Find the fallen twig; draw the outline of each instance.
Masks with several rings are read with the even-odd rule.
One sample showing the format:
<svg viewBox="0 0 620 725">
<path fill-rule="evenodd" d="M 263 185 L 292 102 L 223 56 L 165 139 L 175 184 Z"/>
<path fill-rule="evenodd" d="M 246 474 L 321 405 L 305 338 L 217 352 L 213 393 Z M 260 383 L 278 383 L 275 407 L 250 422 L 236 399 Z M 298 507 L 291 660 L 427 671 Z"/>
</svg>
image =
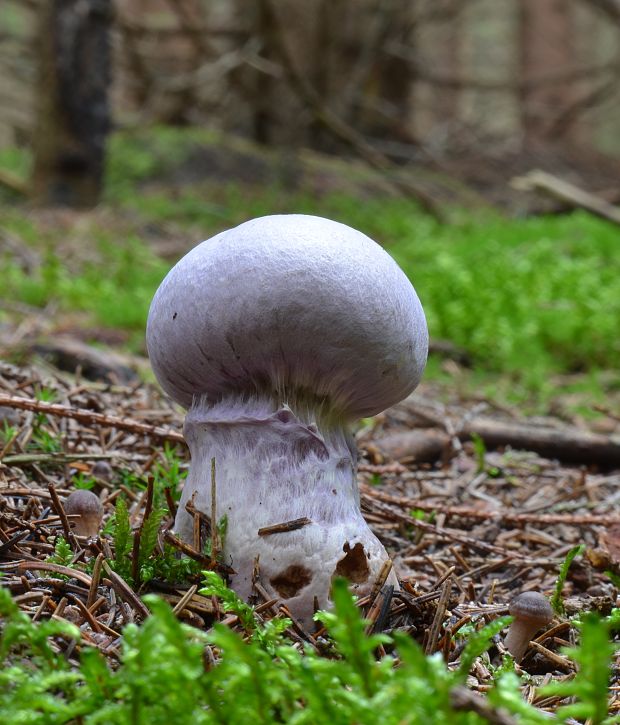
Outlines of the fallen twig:
<svg viewBox="0 0 620 725">
<path fill-rule="evenodd" d="M 492 520 L 500 523 L 518 525 L 529 523 L 537 524 L 541 526 L 560 524 L 579 527 L 586 525 L 608 526 L 620 523 L 620 514 L 581 514 L 583 515 L 521 513 L 504 509 L 484 509 L 472 507 L 445 505 L 437 503 L 431 503 L 425 500 L 392 496 L 365 484 L 360 484 L 360 490 L 362 497 L 378 500 L 395 505 L 407 510 L 417 509 L 424 511 L 442 513 L 452 517 L 466 518 L 484 521 Z"/>
<path fill-rule="evenodd" d="M 150 616 L 150 612 L 146 606 L 139 597 L 135 594 L 133 590 L 125 581 L 125 580 L 112 569 L 107 561 L 103 561 L 103 566 L 112 586 L 118 595 L 135 609 L 139 613 L 145 618 Z"/>
<path fill-rule="evenodd" d="M 160 439 L 181 443 L 185 442 L 183 435 L 175 431 L 131 420 L 82 409 L 76 409 L 68 406 L 14 396 L 0 394 L 0 406 L 31 411 L 73 419 L 83 423 L 115 428 L 129 431 L 135 433 L 147 435 Z"/>
<path fill-rule="evenodd" d="M 92 580 L 91 576 L 79 570 L 49 562 L 31 561 L 19 562 L 16 569 L 20 572 L 32 570 L 37 570 L 48 571 L 65 576 L 77 579 L 90 588 Z"/>
<path fill-rule="evenodd" d="M 514 559 L 529 560 L 527 556 L 515 551 L 509 551 L 503 548 L 474 539 L 470 536 L 454 530 L 450 530 L 420 520 L 396 510 L 374 500 L 373 507 L 382 513 L 386 518 L 401 522 L 420 529 L 437 537 L 442 540 L 456 541 L 469 548 L 476 549 L 487 552 L 496 554 L 503 557 L 510 556 Z"/>
<path fill-rule="evenodd" d="M 513 179 L 512 184 L 516 189 L 530 191 L 540 190 L 574 207 L 585 209 L 593 214 L 620 225 L 620 208 L 613 205 L 601 198 L 549 173 L 539 170 L 534 170 L 523 176 Z"/>
<path fill-rule="evenodd" d="M 450 573 L 443 585 L 433 620 L 431 627 L 428 633 L 428 638 L 426 643 L 425 652 L 428 655 L 434 653 L 436 649 L 439 637 L 441 626 L 443 622 L 452 588 L 452 578 Z"/>
<path fill-rule="evenodd" d="M 480 437 L 488 448 L 507 446 L 517 449 L 532 451 L 551 459 L 556 459 L 567 462 L 606 465 L 620 465 L 620 439 L 614 437 L 583 431 L 573 427 L 555 428 L 513 423 L 478 416 L 465 421 L 457 433 L 458 440 L 465 441 L 476 435 Z M 414 429 L 389 435 L 374 442 L 378 449 L 396 459 L 412 458 L 417 461 L 436 461 L 450 445 L 450 436 L 443 431 Z"/>
<path fill-rule="evenodd" d="M 18 454 L 0 457 L 0 462 L 6 465 L 17 465 L 24 464 L 45 463 L 64 464 L 76 461 L 86 461 L 109 460 L 116 458 L 116 457 L 123 458 L 122 454 L 115 454 L 79 453 L 73 454 L 60 452 L 57 453 Z"/>
<path fill-rule="evenodd" d="M 312 523 L 311 519 L 306 517 L 302 517 L 297 519 L 260 528 L 257 532 L 259 536 L 267 536 L 279 533 L 284 533 L 294 531 Z"/>
</svg>

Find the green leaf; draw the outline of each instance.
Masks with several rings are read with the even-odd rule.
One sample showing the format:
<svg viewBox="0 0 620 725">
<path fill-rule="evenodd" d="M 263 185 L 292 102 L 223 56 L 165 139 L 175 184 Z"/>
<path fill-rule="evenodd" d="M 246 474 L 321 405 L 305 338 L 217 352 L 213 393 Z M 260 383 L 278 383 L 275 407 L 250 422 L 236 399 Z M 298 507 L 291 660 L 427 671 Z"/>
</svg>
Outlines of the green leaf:
<svg viewBox="0 0 620 725">
<path fill-rule="evenodd" d="M 142 527 L 140 540 L 139 563 L 140 567 L 144 565 L 153 552 L 157 543 L 160 525 L 165 512 L 164 509 L 154 509 L 145 520 Z"/>
<path fill-rule="evenodd" d="M 565 649 L 564 653 L 580 666 L 572 680 L 550 683 L 541 690 L 541 696 L 553 695 L 576 698 L 576 702 L 559 708 L 557 712 L 559 718 L 589 719 L 591 725 L 599 725 L 606 720 L 608 709 L 608 688 L 611 671 L 611 659 L 615 649 L 609 638 L 609 624 L 594 613 L 585 613 L 579 624 L 581 631 L 581 641 L 579 647 Z"/>
<path fill-rule="evenodd" d="M 114 534 L 113 532 L 115 558 L 114 559 L 114 568 L 119 574 L 125 578 L 130 577 L 131 567 L 131 562 L 129 558 L 129 554 L 132 548 L 132 534 L 128 509 L 124 497 L 119 496 L 116 503 L 115 512 Z"/>
<path fill-rule="evenodd" d="M 255 618 L 253 608 L 242 600 L 238 595 L 226 586 L 221 578 L 216 572 L 210 571 L 202 571 L 205 581 L 205 586 L 199 592 L 205 596 L 215 596 L 219 598 L 223 610 L 235 614 L 244 628 L 249 632 L 253 632 L 257 629 L 258 625 Z"/>
<path fill-rule="evenodd" d="M 368 623 L 362 619 L 360 612 L 348 588 L 348 583 L 346 579 L 338 577 L 333 580 L 331 593 L 334 606 L 334 610 L 330 612 L 321 611 L 315 615 L 315 619 L 323 623 L 336 644 L 337 649 L 348 662 L 356 679 L 366 696 L 370 697 L 375 692 L 376 684 L 373 674 L 374 652 L 379 644 L 386 642 L 388 638 L 384 635 L 375 635 L 367 636 L 365 631 Z"/>
<path fill-rule="evenodd" d="M 583 553 L 585 549 L 585 545 L 578 545 L 569 550 L 561 566 L 555 585 L 553 594 L 550 600 L 551 607 L 557 615 L 564 615 L 564 607 L 562 599 L 562 592 L 568 573 L 570 567 L 575 558 Z"/>
<path fill-rule="evenodd" d="M 472 667 L 476 658 L 483 654 L 491 645 L 493 637 L 510 624 L 512 617 L 506 616 L 497 619 L 484 626 L 476 632 L 471 634 L 467 643 L 461 655 L 459 667 L 454 674 L 456 679 L 461 682 L 464 682 Z"/>
</svg>

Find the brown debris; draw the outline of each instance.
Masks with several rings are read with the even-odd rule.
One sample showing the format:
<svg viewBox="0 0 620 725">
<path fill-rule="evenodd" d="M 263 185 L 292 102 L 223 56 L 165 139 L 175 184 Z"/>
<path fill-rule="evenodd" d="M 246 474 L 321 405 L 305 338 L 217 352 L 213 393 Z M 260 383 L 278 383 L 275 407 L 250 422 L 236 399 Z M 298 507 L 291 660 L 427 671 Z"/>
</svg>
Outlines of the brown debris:
<svg viewBox="0 0 620 725">
<path fill-rule="evenodd" d="M 618 604 L 618 593 L 604 571 L 617 568 L 619 516 L 616 512 L 620 470 L 589 469 L 541 457 L 540 446 L 530 446 L 526 452 L 494 452 L 487 436 L 483 462 L 463 434 L 482 419 L 480 403 L 440 405 L 415 397 L 377 417 L 373 430 L 359 441 L 367 453 L 359 465 L 361 501 L 364 515 L 387 548 L 401 581 L 400 589 L 385 584 L 389 570 L 382 572 L 368 597 L 358 602 L 372 632 L 400 630 L 415 638 L 429 652 L 441 652 L 449 667 L 457 667 L 467 631 L 508 612 L 508 604 L 520 591 L 537 590 L 549 596 L 565 554 L 576 544 L 585 543 L 588 555 L 572 565 L 564 590 L 567 613 L 595 610 L 605 614 Z M 144 520 L 154 506 L 154 466 L 163 461 L 162 442 L 181 443 L 181 416 L 152 386 L 106 386 L 0 364 L 0 403 L 13 412 L 14 434 L 0 445 L 0 562 L 4 582 L 22 610 L 34 618 L 70 617 L 81 627 L 85 641 L 98 647 L 113 664 L 119 655 L 119 636 L 125 624 L 150 615 L 142 595 L 156 591 L 185 622 L 205 630 L 218 620 L 244 634 L 236 617 L 222 612 L 216 602 L 199 594 L 200 577 L 182 584 L 154 581 L 135 587 L 113 570 L 113 538 L 104 534 L 90 541 L 66 532 L 62 502 L 74 489 L 74 476 L 88 478 L 104 507 L 104 525 L 112 513 L 120 490 L 125 495 L 138 549 Z M 570 620 L 557 620 L 553 627 L 534 640 L 521 665 L 530 672 L 556 681 L 572 674 L 572 668 L 560 649 L 575 636 Z M 207 569 L 214 563 L 201 550 L 217 512 L 197 512 L 189 501 L 188 509 L 197 520 L 197 546 L 181 542 L 171 531 L 176 505 L 171 487 L 163 488 L 158 505 L 168 505 L 158 546 L 166 542 Z M 456 706 L 475 710 L 492 722 L 510 722 L 478 696 L 492 683 L 489 668 L 479 661 L 473 667 L 468 687 L 454 696 Z M 417 435 L 443 441 L 439 457 L 427 462 L 392 459 L 381 443 L 391 437 Z M 277 600 L 270 600 L 261 584 L 258 566 L 255 587 L 257 616 L 266 619 L 288 614 Z M 295 622 L 289 630 L 294 642 L 321 649 L 325 631 L 306 632 Z M 73 556 L 70 567 L 49 561 L 60 534 L 71 543 Z M 541 424 L 519 422 L 499 412 L 495 428 L 522 429 L 537 437 Z M 551 710 L 560 704 L 559 697 L 536 701 L 536 688 L 528 684 L 523 693 L 541 708 Z M 303 520 L 266 526 L 261 535 L 286 532 L 311 522 Z M 364 573 L 353 548 L 349 550 L 352 577 Z M 587 432 L 576 428 L 583 443 L 595 440 Z M 208 667 L 216 663 L 217 651 L 205 654 Z M 40 448 L 44 440 L 54 441 L 53 451 Z M 183 461 L 187 456 L 184 444 L 176 450 Z M 295 581 L 303 582 L 303 572 L 293 572 Z M 132 485 L 132 478 L 142 481 L 142 489 Z M 231 571 L 218 563 L 220 573 Z M 89 561 L 92 575 L 83 566 Z"/>
<path fill-rule="evenodd" d="M 492 449 L 510 446 L 511 448 L 532 451 L 549 458 L 571 463 L 593 463 L 604 466 L 620 466 L 620 438 L 583 431 L 567 426 L 556 428 L 518 424 L 481 417 L 465 421 L 456 435 L 461 442 L 469 440 L 474 436 L 480 436 L 487 448 Z M 399 460 L 413 460 L 417 462 L 435 462 L 450 448 L 452 436 L 440 430 L 419 430 L 415 429 L 392 434 L 376 441 L 377 448 L 385 454 Z"/>
<path fill-rule="evenodd" d="M 302 528 L 307 525 L 312 523 L 311 519 L 304 517 L 293 520 L 260 528 L 257 532 L 259 536 L 267 536 L 279 533 L 284 533 L 293 531 Z"/>
<path fill-rule="evenodd" d="M 85 424 L 91 424 L 125 430 L 179 443 L 184 443 L 184 438 L 180 433 L 130 420 L 86 410 L 75 409 L 65 406 L 9 395 L 0 394 L 0 405 L 7 407 L 36 412 L 73 419 Z"/>
</svg>

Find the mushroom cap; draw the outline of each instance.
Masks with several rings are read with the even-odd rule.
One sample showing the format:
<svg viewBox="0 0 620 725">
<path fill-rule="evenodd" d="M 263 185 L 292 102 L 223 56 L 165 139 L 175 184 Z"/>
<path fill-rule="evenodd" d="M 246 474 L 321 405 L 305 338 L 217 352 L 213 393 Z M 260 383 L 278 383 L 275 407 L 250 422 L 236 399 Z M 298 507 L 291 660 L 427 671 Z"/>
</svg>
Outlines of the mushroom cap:
<svg viewBox="0 0 620 725">
<path fill-rule="evenodd" d="M 155 375 L 168 395 L 187 408 L 198 395 L 215 401 L 230 393 L 276 393 L 285 402 L 295 396 L 327 401 L 340 414 L 350 419 L 375 414 L 404 398 L 417 386 L 425 366 L 428 347 L 428 331 L 422 307 L 412 284 L 388 253 L 370 238 L 346 225 L 319 217 L 294 214 L 256 218 L 201 243 L 180 260 L 163 281 L 152 300 L 147 325 L 147 347 Z"/>
<path fill-rule="evenodd" d="M 78 518 L 72 519 L 75 533 L 81 536 L 96 536 L 99 530 L 103 515 L 103 506 L 99 498 L 91 491 L 84 489 L 77 489 L 68 496 L 63 505 L 65 512 L 69 515 L 76 515 Z"/>
<path fill-rule="evenodd" d="M 522 621 L 526 621 L 534 625 L 541 627 L 551 621 L 553 617 L 553 610 L 547 598 L 541 593 L 531 591 L 527 591 L 518 595 L 510 602 L 509 609 L 509 614 Z"/>
<path fill-rule="evenodd" d="M 106 480 L 111 480 L 113 476 L 113 469 L 107 461 L 103 460 L 98 460 L 100 461 L 96 461 L 91 470 L 92 475 L 98 478 Z"/>
</svg>

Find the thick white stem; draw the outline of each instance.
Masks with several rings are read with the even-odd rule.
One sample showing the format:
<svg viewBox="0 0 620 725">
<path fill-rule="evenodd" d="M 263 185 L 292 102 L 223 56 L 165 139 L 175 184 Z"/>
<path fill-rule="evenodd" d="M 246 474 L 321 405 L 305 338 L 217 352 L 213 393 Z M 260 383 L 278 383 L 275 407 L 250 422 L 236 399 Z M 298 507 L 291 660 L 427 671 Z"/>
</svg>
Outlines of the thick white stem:
<svg viewBox="0 0 620 725">
<path fill-rule="evenodd" d="M 187 541 L 192 541 L 193 523 L 184 506 L 191 498 L 198 510 L 211 514 L 211 458 L 216 459 L 216 518 L 227 516 L 228 526 L 224 550 L 225 560 L 235 571 L 230 584 L 245 599 L 251 596 L 254 561 L 259 556 L 260 581 L 270 595 L 284 600 L 294 616 L 307 626 L 311 623 L 315 597 L 320 608 L 329 607 L 331 583 L 335 575 L 348 577 L 355 594 L 363 595 L 369 591 L 388 556 L 383 546 L 371 531 L 361 515 L 356 477 L 356 456 L 354 444 L 343 425 L 327 424 L 318 429 L 309 412 L 297 416 L 286 406 L 279 406 L 266 400 L 223 401 L 212 407 L 202 402 L 192 407 L 185 418 L 185 435 L 191 454 L 191 464 L 175 523 L 176 532 Z M 302 518 L 310 519 L 310 523 L 297 530 L 262 536 L 258 536 L 258 529 Z M 398 584 L 393 573 L 388 583 Z"/>
</svg>

